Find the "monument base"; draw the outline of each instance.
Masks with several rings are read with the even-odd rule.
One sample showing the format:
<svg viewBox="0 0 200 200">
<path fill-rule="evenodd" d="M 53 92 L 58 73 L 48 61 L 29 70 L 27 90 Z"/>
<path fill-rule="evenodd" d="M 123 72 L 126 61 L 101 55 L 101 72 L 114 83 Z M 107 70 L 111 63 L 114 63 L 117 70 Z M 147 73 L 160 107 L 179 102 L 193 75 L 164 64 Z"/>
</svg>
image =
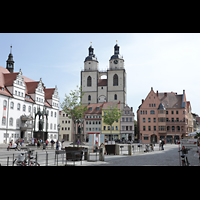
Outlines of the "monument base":
<svg viewBox="0 0 200 200">
<path fill-rule="evenodd" d="M 41 140 L 46 141 L 48 137 L 48 132 L 39 131 L 35 131 L 34 133 L 33 131 L 33 137 L 37 139 L 38 140 L 39 139 L 43 139 Z"/>
</svg>

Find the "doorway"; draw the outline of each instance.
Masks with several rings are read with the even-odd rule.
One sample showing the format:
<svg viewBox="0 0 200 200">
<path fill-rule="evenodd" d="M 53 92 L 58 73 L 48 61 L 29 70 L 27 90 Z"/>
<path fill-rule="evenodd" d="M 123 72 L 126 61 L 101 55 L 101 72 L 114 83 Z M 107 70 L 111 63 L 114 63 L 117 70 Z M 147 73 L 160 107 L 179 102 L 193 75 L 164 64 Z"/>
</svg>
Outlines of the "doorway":
<svg viewBox="0 0 200 200">
<path fill-rule="evenodd" d="M 24 138 L 24 131 L 21 131 L 20 136 L 22 138 Z"/>
</svg>

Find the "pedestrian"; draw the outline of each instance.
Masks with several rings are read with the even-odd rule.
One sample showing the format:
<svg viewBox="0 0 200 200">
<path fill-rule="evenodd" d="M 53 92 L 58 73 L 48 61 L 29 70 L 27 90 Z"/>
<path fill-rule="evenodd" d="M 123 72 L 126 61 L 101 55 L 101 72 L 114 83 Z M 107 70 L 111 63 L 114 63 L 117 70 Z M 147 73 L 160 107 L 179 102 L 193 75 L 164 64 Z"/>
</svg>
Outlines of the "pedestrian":
<svg viewBox="0 0 200 200">
<path fill-rule="evenodd" d="M 37 139 L 35 137 L 35 146 L 37 146 Z"/>
<path fill-rule="evenodd" d="M 58 150 L 58 146 L 59 144 L 57 139 L 56 146 L 56 150 Z"/>
<path fill-rule="evenodd" d="M 37 148 L 40 148 L 40 140 L 38 138 L 37 144 Z"/>
<path fill-rule="evenodd" d="M 159 150 L 161 150 L 161 142 L 162 142 L 160 138 L 159 143 Z"/>
<path fill-rule="evenodd" d="M 161 147 L 162 145 L 162 150 L 164 150 L 163 144 L 164 146 L 164 140 L 162 138 Z"/>
<path fill-rule="evenodd" d="M 78 148 L 80 143 L 79 140 L 79 139 L 78 139 L 77 144 Z"/>
<path fill-rule="evenodd" d="M 64 140 L 63 138 L 61 142 L 62 142 L 62 147 L 63 149 Z"/>
<path fill-rule="evenodd" d="M 62 142 L 58 141 L 58 150 L 61 150 L 61 143 Z"/>
<path fill-rule="evenodd" d="M 48 146 L 48 142 L 49 143 L 47 139 L 46 141 L 46 146 Z"/>
</svg>

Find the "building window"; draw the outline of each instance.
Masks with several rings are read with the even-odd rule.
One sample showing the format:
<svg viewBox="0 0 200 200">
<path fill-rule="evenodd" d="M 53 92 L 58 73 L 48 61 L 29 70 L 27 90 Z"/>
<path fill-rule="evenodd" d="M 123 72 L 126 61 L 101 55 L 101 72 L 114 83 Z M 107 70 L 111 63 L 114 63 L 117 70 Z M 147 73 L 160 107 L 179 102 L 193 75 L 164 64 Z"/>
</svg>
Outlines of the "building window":
<svg viewBox="0 0 200 200">
<path fill-rule="evenodd" d="M 92 81 L 91 76 L 88 76 L 87 81 L 87 86 L 90 87 L 92 86 Z"/>
<path fill-rule="evenodd" d="M 174 111 L 171 111 L 171 114 L 174 114 Z"/>
<path fill-rule="evenodd" d="M 24 104 L 23 106 L 23 110 L 25 113 L 26 109 L 26 106 Z"/>
<path fill-rule="evenodd" d="M 7 107 L 7 101 L 5 99 L 3 102 L 3 107 Z"/>
<path fill-rule="evenodd" d="M 114 95 L 114 100 L 117 100 L 117 94 Z"/>
<path fill-rule="evenodd" d="M 113 86 L 118 86 L 118 75 L 116 73 L 113 77 Z"/>
<path fill-rule="evenodd" d="M 91 101 L 91 95 L 88 95 L 88 101 Z"/>
<path fill-rule="evenodd" d="M 116 126 L 116 130 L 118 130 L 118 126 Z"/>
<path fill-rule="evenodd" d="M 51 117 L 53 117 L 53 111 L 51 111 Z"/>
<path fill-rule="evenodd" d="M 149 140 L 149 137 L 144 137 L 144 140 Z"/>
<path fill-rule="evenodd" d="M 142 116 L 142 112 L 141 110 L 141 114 Z"/>
<path fill-rule="evenodd" d="M 151 122 L 151 118 L 148 118 L 148 122 Z"/>
<path fill-rule="evenodd" d="M 145 123 L 145 118 L 143 118 L 143 122 Z"/>
<path fill-rule="evenodd" d="M 128 130 L 128 126 L 126 126 L 126 130 Z"/>
<path fill-rule="evenodd" d="M 144 125 L 143 127 L 143 131 L 147 130 L 146 129 Z"/>
<path fill-rule="evenodd" d="M 3 117 L 2 120 L 2 125 L 6 125 L 6 118 Z"/>
<path fill-rule="evenodd" d="M 14 109 L 14 104 L 15 103 L 11 102 L 10 107 L 12 109 Z"/>
<path fill-rule="evenodd" d="M 166 111 L 166 114 L 168 114 L 168 111 Z"/>
<path fill-rule="evenodd" d="M 28 107 L 28 112 L 31 112 L 31 106 Z"/>
<path fill-rule="evenodd" d="M 106 126 L 105 125 L 103 130 L 106 130 Z"/>
<path fill-rule="evenodd" d="M 18 102 L 17 106 L 17 110 L 20 110 L 20 104 Z"/>
<path fill-rule="evenodd" d="M 156 126 L 154 126 L 154 131 L 156 131 Z"/>
<path fill-rule="evenodd" d="M 151 126 L 148 126 L 148 130 L 151 131 Z"/>
<path fill-rule="evenodd" d="M 178 114 L 178 111 L 176 111 L 176 114 Z"/>
<path fill-rule="evenodd" d="M 56 112 L 54 113 L 55 115 L 55 119 L 56 117 Z"/>
<path fill-rule="evenodd" d="M 156 111 L 152 110 L 151 109 L 150 114 L 155 114 L 155 112 Z"/>
</svg>

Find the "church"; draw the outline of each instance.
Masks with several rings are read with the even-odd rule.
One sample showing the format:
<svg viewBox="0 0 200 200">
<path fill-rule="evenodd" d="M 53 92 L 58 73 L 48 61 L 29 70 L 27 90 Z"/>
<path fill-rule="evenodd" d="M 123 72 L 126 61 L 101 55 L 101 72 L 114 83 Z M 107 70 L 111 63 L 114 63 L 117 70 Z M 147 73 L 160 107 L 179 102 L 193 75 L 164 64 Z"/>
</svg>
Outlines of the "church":
<svg viewBox="0 0 200 200">
<path fill-rule="evenodd" d="M 114 47 L 114 55 L 112 55 L 109 61 L 109 69 L 105 71 L 99 70 L 99 63 L 94 53 L 94 49 L 91 44 L 88 50 L 89 50 L 89 55 L 85 58 L 84 65 L 84 70 L 81 71 L 81 89 L 84 94 L 82 100 L 82 104 L 85 105 L 97 103 L 110 102 L 119 102 L 120 100 L 121 109 L 125 108 L 126 102 L 126 71 L 124 67 L 124 61 L 123 56 L 120 55 L 120 48 L 117 43 Z M 107 77 L 106 79 L 102 79 L 102 77 Z"/>
</svg>

